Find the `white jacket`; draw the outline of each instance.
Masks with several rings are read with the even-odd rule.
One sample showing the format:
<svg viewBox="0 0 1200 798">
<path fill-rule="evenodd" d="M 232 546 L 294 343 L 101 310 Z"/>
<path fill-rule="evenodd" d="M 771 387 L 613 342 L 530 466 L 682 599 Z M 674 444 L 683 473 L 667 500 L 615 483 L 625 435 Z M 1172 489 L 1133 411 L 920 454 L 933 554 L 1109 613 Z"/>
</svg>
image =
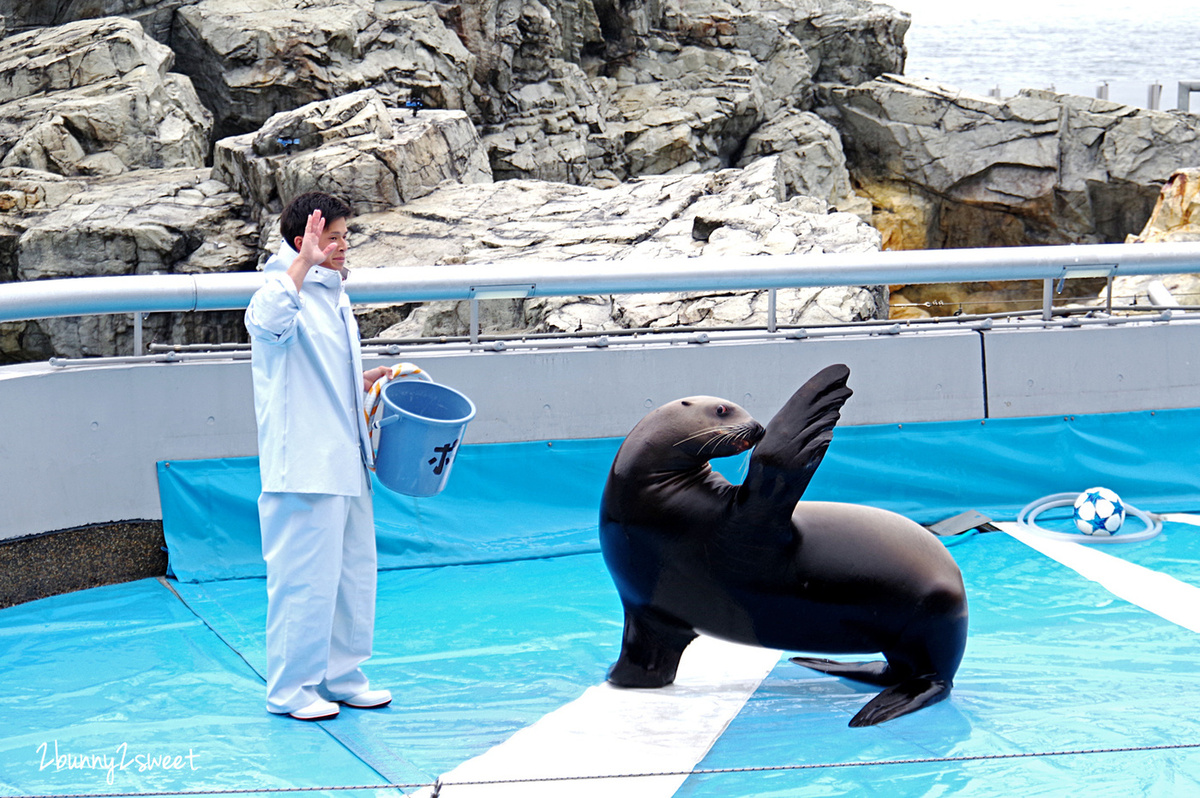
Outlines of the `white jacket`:
<svg viewBox="0 0 1200 798">
<path fill-rule="evenodd" d="M 244 318 L 252 340 L 252 367 L 262 486 L 264 492 L 314 493 L 348 496 L 361 495 L 363 466 L 373 466 L 367 427 L 363 411 L 362 368 L 358 326 L 342 284 L 348 272 L 313 266 L 305 277 L 300 292 L 286 271 L 298 253 L 285 243 L 264 267 L 268 281 L 253 295 Z"/>
</svg>

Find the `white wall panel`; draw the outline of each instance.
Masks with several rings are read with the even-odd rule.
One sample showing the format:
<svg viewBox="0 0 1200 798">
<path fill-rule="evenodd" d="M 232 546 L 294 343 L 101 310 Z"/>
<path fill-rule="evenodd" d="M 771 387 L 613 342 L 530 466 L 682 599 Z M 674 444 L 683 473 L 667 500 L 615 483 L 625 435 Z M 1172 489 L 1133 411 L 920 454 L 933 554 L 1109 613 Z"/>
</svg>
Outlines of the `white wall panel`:
<svg viewBox="0 0 1200 798">
<path fill-rule="evenodd" d="M 479 413 L 468 429 L 467 443 L 622 436 L 651 408 L 681 396 L 710 393 L 737 402 L 765 422 L 808 377 L 831 362 L 849 364 L 854 395 L 843 412 L 843 424 L 930 421 L 983 416 L 983 384 L 978 333 L 963 332 L 725 343 L 658 345 L 367 358 L 366 366 L 414 359 L 441 382 L 461 390 L 475 401 Z M 157 461 L 254 455 L 257 448 L 248 360 L 210 362 L 104 364 L 56 368 L 44 363 L 0 368 L 0 539 L 94 523 L 162 517 L 157 494 Z"/>
<path fill-rule="evenodd" d="M 1154 324 L 984 332 L 987 380 L 988 414 L 992 417 L 1017 417 L 1081 413 L 1119 412 L 1200 406 L 1200 322 L 1173 322 Z"/>
</svg>

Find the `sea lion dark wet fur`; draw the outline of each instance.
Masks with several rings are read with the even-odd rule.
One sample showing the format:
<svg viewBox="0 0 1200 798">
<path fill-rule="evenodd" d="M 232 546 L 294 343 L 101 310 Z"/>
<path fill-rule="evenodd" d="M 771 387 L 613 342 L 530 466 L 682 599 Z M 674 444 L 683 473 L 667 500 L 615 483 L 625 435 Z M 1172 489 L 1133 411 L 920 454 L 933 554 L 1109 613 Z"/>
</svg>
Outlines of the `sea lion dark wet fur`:
<svg viewBox="0 0 1200 798">
<path fill-rule="evenodd" d="M 884 687 L 850 722 L 851 726 L 874 725 L 947 698 L 966 643 L 967 605 L 960 570 L 942 544 L 924 528 L 895 513 L 859 505 L 799 501 L 828 446 L 842 406 L 851 394 L 845 365 L 828 366 L 807 382 L 764 428 L 736 404 L 712 397 L 692 397 L 669 403 L 648 414 L 625 439 L 612 466 L 601 504 L 600 537 L 603 554 L 625 609 L 622 652 L 607 677 L 616 686 L 648 688 L 672 684 L 682 651 L 700 633 L 736 642 L 793 651 L 844 654 L 883 653 L 884 662 L 842 662 L 797 656 L 792 661 L 816 670 Z M 736 487 L 712 470 L 708 460 L 740 453 L 754 445 L 745 482 Z"/>
</svg>

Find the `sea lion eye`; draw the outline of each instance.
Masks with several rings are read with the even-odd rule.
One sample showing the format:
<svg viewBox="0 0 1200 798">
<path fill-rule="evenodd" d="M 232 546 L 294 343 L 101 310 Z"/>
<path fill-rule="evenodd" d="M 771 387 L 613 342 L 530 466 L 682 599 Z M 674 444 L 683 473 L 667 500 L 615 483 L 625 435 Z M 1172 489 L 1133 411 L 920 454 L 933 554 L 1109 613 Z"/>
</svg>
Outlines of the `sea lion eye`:
<svg viewBox="0 0 1200 798">
<path fill-rule="evenodd" d="M 716 409 L 716 414 L 722 417 L 728 414 L 729 412 L 728 408 L 724 405 L 719 405 Z"/>
<path fill-rule="evenodd" d="M 685 407 L 689 407 L 693 404 L 690 402 L 685 400 L 681 400 L 681 404 Z"/>
</svg>

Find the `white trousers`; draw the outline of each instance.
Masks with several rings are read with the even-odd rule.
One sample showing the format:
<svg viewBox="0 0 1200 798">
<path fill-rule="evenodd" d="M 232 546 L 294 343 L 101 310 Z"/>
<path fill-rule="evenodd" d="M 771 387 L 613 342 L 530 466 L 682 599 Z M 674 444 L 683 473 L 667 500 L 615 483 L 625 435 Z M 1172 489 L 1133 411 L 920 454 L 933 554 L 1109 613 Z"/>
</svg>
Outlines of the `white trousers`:
<svg viewBox="0 0 1200 798">
<path fill-rule="evenodd" d="M 261 493 L 258 503 L 263 550 L 267 573 L 267 710 L 280 715 L 302 709 L 318 698 L 334 701 L 352 697 L 370 688 L 360 666 L 371 654 L 374 623 L 377 568 L 374 521 L 369 479 L 364 469 L 364 485 L 360 497 L 293 493 Z"/>
</svg>

